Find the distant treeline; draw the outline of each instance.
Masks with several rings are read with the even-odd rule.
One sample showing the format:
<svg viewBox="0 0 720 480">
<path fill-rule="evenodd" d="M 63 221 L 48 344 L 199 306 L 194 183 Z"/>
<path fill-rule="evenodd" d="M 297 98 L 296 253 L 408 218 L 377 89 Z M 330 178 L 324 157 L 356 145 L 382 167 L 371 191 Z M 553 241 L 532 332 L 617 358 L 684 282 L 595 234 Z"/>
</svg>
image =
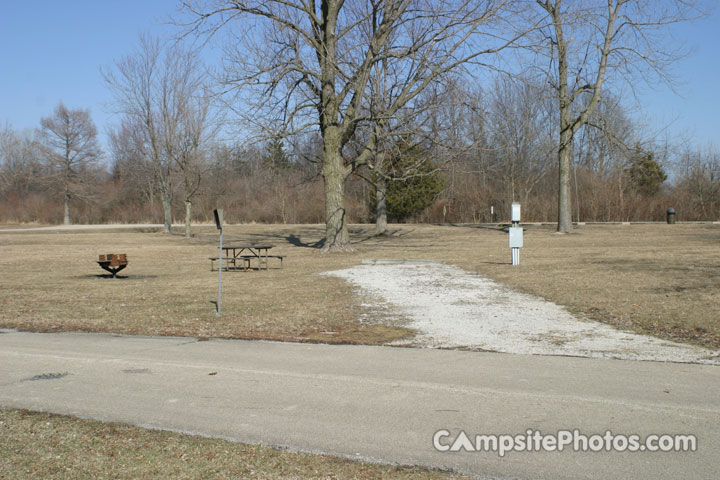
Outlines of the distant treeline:
<svg viewBox="0 0 720 480">
<path fill-rule="evenodd" d="M 507 218 L 510 202 L 519 201 L 523 206 L 523 219 L 530 221 L 557 221 L 557 168 L 552 97 L 524 83 L 498 81 L 491 91 L 463 92 L 457 88 L 444 92 L 446 101 L 432 111 L 434 129 L 415 135 L 416 141 L 395 145 L 385 174 L 388 221 L 393 222 L 489 222 L 491 205 L 500 221 Z M 158 175 L 150 159 L 133 148 L 128 129 L 118 127 L 111 137 L 109 151 L 101 152 L 95 143 L 85 143 L 83 162 L 68 156 L 65 162 L 52 129 L 71 121 L 91 124 L 92 120 L 61 106 L 34 131 L 17 131 L 6 125 L 0 132 L 0 222 L 62 223 L 67 199 L 71 223 L 149 222 L 162 224 L 164 215 Z M 676 209 L 679 220 L 718 220 L 720 216 L 720 154 L 716 148 L 692 148 L 650 141 L 616 101 L 605 101 L 594 116 L 605 128 L 586 127 L 575 137 L 572 175 L 573 221 L 662 221 L 669 206 Z M 271 139 L 257 144 L 211 142 L 196 153 L 192 189 L 192 221 L 211 221 L 213 207 L 223 206 L 228 222 L 295 223 L 323 223 L 325 219 L 323 182 L 321 175 L 321 142 L 313 134 L 287 139 Z M 347 219 L 353 223 L 375 222 L 375 172 L 362 166 L 346 182 Z M 175 167 L 166 174 L 173 179 L 172 216 L 182 222 L 186 212 L 185 172 Z M 94 127 L 84 132 L 94 138 Z M 350 158 L 355 154 L 350 147 L 345 154 Z"/>
</svg>

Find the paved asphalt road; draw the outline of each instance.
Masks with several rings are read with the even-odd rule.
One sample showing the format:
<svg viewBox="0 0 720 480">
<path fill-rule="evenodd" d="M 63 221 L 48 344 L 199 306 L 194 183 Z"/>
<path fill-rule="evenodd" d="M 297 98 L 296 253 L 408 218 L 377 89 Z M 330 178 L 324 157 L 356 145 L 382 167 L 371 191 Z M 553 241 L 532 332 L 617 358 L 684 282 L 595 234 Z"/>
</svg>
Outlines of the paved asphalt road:
<svg viewBox="0 0 720 480">
<path fill-rule="evenodd" d="M 88 334 L 42 334 L 5 331 L 0 336 L 0 406 L 26 408 L 240 440 L 286 446 L 294 449 L 402 464 L 416 464 L 471 472 L 483 478 L 602 479 L 620 478 L 649 479 L 716 479 L 720 474 L 720 367 L 679 364 L 380 347 L 338 346 L 221 340 L 199 341 L 192 338 L 159 338 Z M 503 458 L 492 452 L 440 453 L 433 448 L 433 434 L 445 428 L 453 434 L 440 443 L 450 442 L 461 429 L 469 435 L 496 433 L 522 434 L 531 428 L 546 433 L 575 428 L 587 436 L 611 430 L 615 434 L 697 434 L 697 451 L 688 453 L 642 453 L 510 452 Z"/>
</svg>

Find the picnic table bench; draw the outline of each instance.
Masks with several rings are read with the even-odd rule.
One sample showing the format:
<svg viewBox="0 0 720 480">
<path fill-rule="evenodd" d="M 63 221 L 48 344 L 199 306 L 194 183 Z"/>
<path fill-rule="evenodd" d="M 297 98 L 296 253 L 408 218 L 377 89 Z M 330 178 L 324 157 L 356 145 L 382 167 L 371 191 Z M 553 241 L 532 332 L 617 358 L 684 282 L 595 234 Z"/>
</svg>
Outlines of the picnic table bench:
<svg viewBox="0 0 720 480">
<path fill-rule="evenodd" d="M 281 269 L 285 255 L 270 255 L 268 252 L 274 245 L 232 245 L 223 247 L 224 256 L 220 257 L 209 257 L 211 264 L 211 271 L 214 271 L 215 260 L 219 262 L 220 268 L 224 268 L 226 271 L 231 270 L 240 270 L 247 271 L 252 269 L 252 262 L 257 261 L 257 269 L 269 270 L 269 259 L 278 259 Z"/>
</svg>

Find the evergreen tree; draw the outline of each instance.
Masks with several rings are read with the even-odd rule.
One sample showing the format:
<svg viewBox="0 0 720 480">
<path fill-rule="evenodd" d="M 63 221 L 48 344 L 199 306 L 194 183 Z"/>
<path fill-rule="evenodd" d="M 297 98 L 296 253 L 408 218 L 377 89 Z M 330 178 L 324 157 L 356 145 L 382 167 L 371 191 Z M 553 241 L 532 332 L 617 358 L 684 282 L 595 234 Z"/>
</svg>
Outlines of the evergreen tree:
<svg viewBox="0 0 720 480">
<path fill-rule="evenodd" d="M 648 196 L 654 196 L 658 194 L 663 183 L 667 178 L 665 171 L 656 159 L 654 153 L 643 151 L 638 145 L 636 152 L 631 161 L 631 164 L 628 170 L 630 175 L 631 180 L 636 190 L 643 195 Z"/>
<path fill-rule="evenodd" d="M 289 169 L 291 165 L 289 157 L 285 151 L 283 142 L 279 139 L 273 139 L 268 142 L 265 147 L 266 152 L 263 161 L 263 166 L 274 174 L 277 174 L 285 171 Z"/>
<path fill-rule="evenodd" d="M 394 173 L 390 173 L 387 178 L 386 187 L 387 217 L 390 222 L 403 222 L 416 216 L 432 204 L 445 185 L 445 181 L 441 172 L 430 159 L 421 157 L 424 153 L 416 149 L 404 153 L 400 158 L 393 161 L 392 169 Z M 370 195 L 370 211 L 374 215 L 376 208 L 376 198 L 374 192 Z"/>
</svg>

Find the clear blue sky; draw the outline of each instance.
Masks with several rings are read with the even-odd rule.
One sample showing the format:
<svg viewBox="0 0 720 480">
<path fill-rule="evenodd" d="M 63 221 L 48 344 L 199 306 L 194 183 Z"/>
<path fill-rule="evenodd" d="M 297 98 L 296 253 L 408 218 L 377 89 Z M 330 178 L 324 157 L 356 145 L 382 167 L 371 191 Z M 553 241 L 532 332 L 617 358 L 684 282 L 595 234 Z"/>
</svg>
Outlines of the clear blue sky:
<svg viewBox="0 0 720 480">
<path fill-rule="evenodd" d="M 49 115 L 60 99 L 70 108 L 89 108 L 105 143 L 104 133 L 114 121 L 107 105 L 112 96 L 104 84 L 99 68 L 111 66 L 114 60 L 130 52 L 136 46 L 139 33 L 146 32 L 157 35 L 170 35 L 177 32 L 176 27 L 161 24 L 179 7 L 177 0 L 5 0 L 0 11 L 0 125 L 10 122 L 15 129 L 36 128 L 41 117 Z M 720 147 L 720 63 L 720 12 L 716 11 L 711 18 L 695 24 L 678 27 L 674 33 L 696 51 L 692 57 L 679 64 L 675 72 L 683 84 L 679 87 L 684 98 L 677 97 L 664 87 L 654 91 L 643 87 L 641 98 L 643 113 L 655 129 L 672 122 L 669 131 L 672 135 L 688 133 L 693 135 L 695 143 L 703 145 L 711 142 Z"/>
<path fill-rule="evenodd" d="M 679 96 L 666 87 L 660 86 L 656 89 L 642 85 L 643 92 L 640 96 L 642 115 L 658 130 L 669 124 L 668 132 L 675 135 L 687 134 L 692 135 L 695 145 L 704 146 L 711 142 L 720 148 L 720 90 L 717 86 L 720 82 L 720 8 L 716 8 L 711 16 L 692 23 L 679 24 L 673 28 L 672 33 L 677 39 L 683 41 L 693 52 L 690 56 L 680 62 L 673 71 L 678 80 L 677 89 Z"/>
<path fill-rule="evenodd" d="M 0 125 L 10 122 L 15 129 L 34 128 L 39 126 L 41 116 L 49 116 L 61 99 L 68 108 L 89 108 L 104 142 L 106 128 L 114 122 L 108 103 L 113 99 L 100 73 L 100 67 L 109 68 L 116 59 L 128 54 L 137 46 L 139 33 L 149 33 L 160 36 L 176 34 L 177 28 L 165 23 L 178 6 L 177 0 L 6 0 L 0 9 Z"/>
</svg>

